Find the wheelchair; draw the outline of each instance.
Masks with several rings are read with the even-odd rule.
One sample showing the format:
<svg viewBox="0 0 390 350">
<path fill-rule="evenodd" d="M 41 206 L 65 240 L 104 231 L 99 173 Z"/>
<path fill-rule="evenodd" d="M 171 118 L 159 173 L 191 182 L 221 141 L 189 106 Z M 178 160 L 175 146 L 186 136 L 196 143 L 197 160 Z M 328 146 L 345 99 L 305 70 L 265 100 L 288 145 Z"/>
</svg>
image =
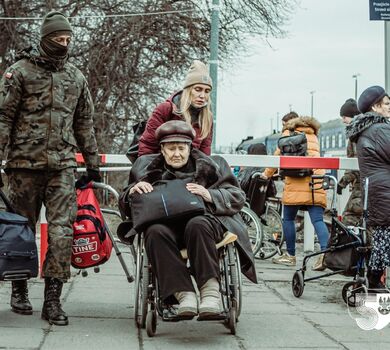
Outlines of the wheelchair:
<svg viewBox="0 0 390 350">
<path fill-rule="evenodd" d="M 169 305 L 165 304 L 160 295 L 159 291 L 158 280 L 153 272 L 144 247 L 144 237 L 142 233 L 137 235 L 133 244 L 135 252 L 135 296 L 134 317 L 137 328 L 146 328 L 147 336 L 152 337 L 156 334 L 158 317 L 159 315 L 163 322 L 176 322 L 189 319 L 177 315 L 177 305 Z M 227 232 L 221 242 L 216 244 L 219 254 L 220 276 L 220 287 L 222 307 L 222 312 L 212 318 L 208 317 L 204 319 L 198 317 L 197 321 L 222 321 L 225 327 L 229 329 L 231 334 L 235 335 L 237 323 L 241 312 L 242 296 L 242 284 L 239 255 L 234 243 L 237 238 L 235 234 Z M 185 249 L 181 251 L 183 259 L 187 259 L 187 253 Z"/>
<path fill-rule="evenodd" d="M 276 254 L 282 255 L 281 248 L 284 242 L 284 235 L 281 214 L 282 208 L 281 199 L 270 196 L 276 195 L 273 191 L 269 191 L 269 187 L 273 188 L 270 180 L 263 179 L 260 172 L 255 172 L 252 174 L 247 195 L 247 199 L 251 214 L 256 217 L 256 220 L 252 220 L 251 225 L 247 224 L 248 230 L 252 244 L 254 256 L 262 259 L 266 259 L 270 258 Z M 255 237 L 251 232 L 250 228 L 255 226 L 255 224 L 259 226 L 260 233 Z M 245 209 L 248 210 L 245 206 L 241 212 Z M 276 175 L 275 179 L 279 177 Z M 247 214 L 243 219 L 248 216 Z"/>
</svg>

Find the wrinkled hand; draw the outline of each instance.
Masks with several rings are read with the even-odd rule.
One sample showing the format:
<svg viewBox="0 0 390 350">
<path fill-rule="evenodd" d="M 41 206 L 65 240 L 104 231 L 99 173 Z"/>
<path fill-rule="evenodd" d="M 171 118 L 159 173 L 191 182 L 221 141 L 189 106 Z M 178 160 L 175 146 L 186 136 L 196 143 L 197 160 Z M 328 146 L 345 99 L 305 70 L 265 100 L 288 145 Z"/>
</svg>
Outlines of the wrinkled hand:
<svg viewBox="0 0 390 350">
<path fill-rule="evenodd" d="M 87 175 L 82 175 L 79 180 L 76 181 L 76 188 L 82 188 L 86 187 L 88 183 L 92 181 L 95 182 L 102 182 L 102 178 L 99 171 L 100 170 L 90 169 L 87 168 Z"/>
<path fill-rule="evenodd" d="M 192 193 L 198 195 L 202 197 L 205 202 L 207 202 L 212 203 L 212 199 L 209 191 L 204 187 L 198 184 L 192 183 L 188 183 L 186 186 L 187 190 Z"/>
<path fill-rule="evenodd" d="M 344 189 L 339 183 L 337 186 L 337 193 L 338 195 L 342 195 L 343 189 Z"/>
<path fill-rule="evenodd" d="M 153 186 L 149 183 L 144 181 L 140 181 L 130 189 L 129 194 L 133 194 L 135 192 L 139 193 L 139 194 L 152 192 L 153 190 Z"/>
</svg>

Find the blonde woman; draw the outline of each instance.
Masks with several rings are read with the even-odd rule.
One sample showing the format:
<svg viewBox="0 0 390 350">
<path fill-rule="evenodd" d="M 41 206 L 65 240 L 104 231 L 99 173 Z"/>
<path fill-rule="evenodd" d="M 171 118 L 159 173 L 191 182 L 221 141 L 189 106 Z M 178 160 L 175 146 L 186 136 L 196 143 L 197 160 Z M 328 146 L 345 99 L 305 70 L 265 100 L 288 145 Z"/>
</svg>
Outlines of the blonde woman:
<svg viewBox="0 0 390 350">
<path fill-rule="evenodd" d="M 160 149 L 159 145 L 155 137 L 155 131 L 161 125 L 170 120 L 183 120 L 194 128 L 196 135 L 191 146 L 198 149 L 207 155 L 211 154 L 212 132 L 212 119 L 210 95 L 212 88 L 212 82 L 205 64 L 195 59 L 191 65 L 184 82 L 182 90 L 174 94 L 164 102 L 157 106 L 148 120 L 145 131 L 141 137 L 139 143 L 139 156 L 158 153 Z"/>
</svg>

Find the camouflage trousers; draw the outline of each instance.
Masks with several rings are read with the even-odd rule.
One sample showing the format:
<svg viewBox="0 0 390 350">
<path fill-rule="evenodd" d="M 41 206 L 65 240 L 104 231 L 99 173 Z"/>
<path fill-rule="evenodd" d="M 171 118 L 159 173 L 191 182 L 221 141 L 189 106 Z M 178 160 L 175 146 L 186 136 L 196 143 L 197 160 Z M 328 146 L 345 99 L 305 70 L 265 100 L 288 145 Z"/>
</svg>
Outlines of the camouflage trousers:
<svg viewBox="0 0 390 350">
<path fill-rule="evenodd" d="M 72 225 L 75 220 L 77 208 L 76 201 L 74 168 L 67 168 L 59 171 L 54 171 L 19 169 L 7 169 L 8 180 L 9 184 L 9 198 L 17 213 L 28 218 L 29 224 L 35 233 L 37 221 L 38 221 L 42 204 L 46 207 L 46 217 L 48 224 L 48 248 L 43 268 L 43 276 L 57 278 L 65 282 L 70 276 L 70 266 L 73 232 Z"/>
<path fill-rule="evenodd" d="M 350 226 L 357 226 L 361 225 L 362 215 L 363 215 L 362 198 L 360 189 L 358 189 L 354 188 L 352 191 L 343 213 L 342 217 L 343 217 L 342 221 L 345 225 Z"/>
</svg>

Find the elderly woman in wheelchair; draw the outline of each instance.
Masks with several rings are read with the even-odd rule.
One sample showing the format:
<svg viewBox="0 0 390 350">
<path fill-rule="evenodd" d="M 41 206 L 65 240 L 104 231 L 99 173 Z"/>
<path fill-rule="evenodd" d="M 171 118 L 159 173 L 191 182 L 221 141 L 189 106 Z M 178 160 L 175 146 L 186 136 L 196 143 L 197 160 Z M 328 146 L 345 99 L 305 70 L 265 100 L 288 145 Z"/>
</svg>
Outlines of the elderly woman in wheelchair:
<svg viewBox="0 0 390 350">
<path fill-rule="evenodd" d="M 204 201 L 205 213 L 191 217 L 177 218 L 171 221 L 155 222 L 143 228 L 146 252 L 159 284 L 160 295 L 166 304 L 171 305 L 179 303 L 178 316 L 191 318 L 198 314 L 202 318 L 212 317 L 221 313 L 219 281 L 220 277 L 219 256 L 216 244 L 222 239 L 226 230 L 237 235 L 236 247 L 240 256 L 242 272 L 252 281 L 256 283 L 256 277 L 250 243 L 245 227 L 238 214 L 245 202 L 245 195 L 240 188 L 227 163 L 222 157 L 216 156 L 210 157 L 190 147 L 195 135 L 194 129 L 184 121 L 173 120 L 165 123 L 158 128 L 155 134 L 161 148 L 161 154 L 147 155 L 138 158 L 131 169 L 129 186 L 125 190 L 131 208 L 131 202 L 135 195 L 142 196 L 154 191 L 154 183 L 179 179 L 184 180 L 187 191 L 198 196 Z M 180 251 L 186 248 L 190 266 L 189 271 Z M 198 299 L 190 276 L 193 276 L 200 294 L 200 303 L 198 307 Z"/>
</svg>

